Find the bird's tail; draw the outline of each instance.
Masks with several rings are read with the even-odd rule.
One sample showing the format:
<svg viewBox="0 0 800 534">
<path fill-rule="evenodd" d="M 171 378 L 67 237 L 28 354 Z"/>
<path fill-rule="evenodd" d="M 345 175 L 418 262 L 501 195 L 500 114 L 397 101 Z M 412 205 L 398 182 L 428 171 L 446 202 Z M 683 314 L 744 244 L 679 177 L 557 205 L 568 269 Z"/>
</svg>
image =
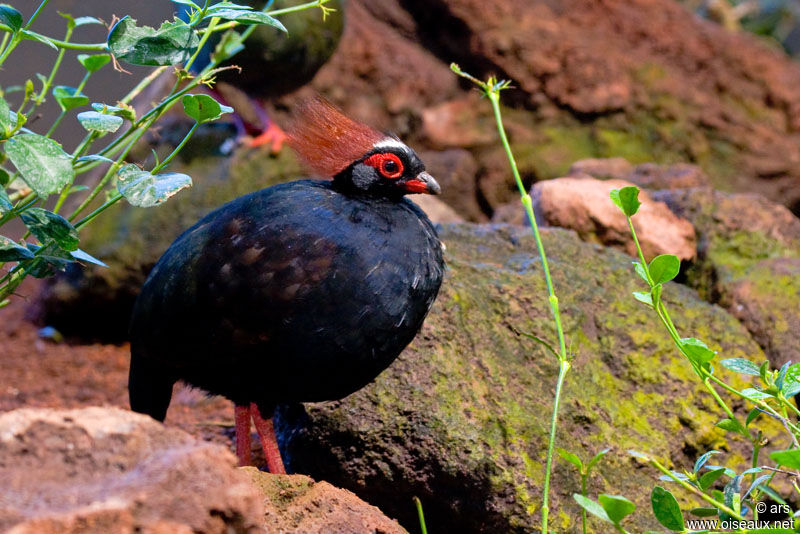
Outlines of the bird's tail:
<svg viewBox="0 0 800 534">
<path fill-rule="evenodd" d="M 156 364 L 150 359 L 139 354 L 132 350 L 128 389 L 131 409 L 136 412 L 146 414 L 159 421 L 164 421 L 171 398 L 173 386 L 176 380 L 163 367 Z"/>
</svg>

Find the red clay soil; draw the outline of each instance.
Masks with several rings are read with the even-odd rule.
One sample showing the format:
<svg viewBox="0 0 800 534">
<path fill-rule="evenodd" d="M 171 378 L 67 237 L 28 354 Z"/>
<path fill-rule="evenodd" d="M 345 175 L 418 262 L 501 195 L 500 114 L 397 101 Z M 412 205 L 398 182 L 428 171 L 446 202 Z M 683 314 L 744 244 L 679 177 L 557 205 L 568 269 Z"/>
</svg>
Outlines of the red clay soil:
<svg viewBox="0 0 800 534">
<path fill-rule="evenodd" d="M 38 338 L 38 327 L 26 319 L 27 301 L 17 297 L 8 308 L 0 309 L 0 412 L 25 407 L 75 408 L 90 406 L 116 406 L 128 409 L 127 379 L 129 356 L 129 344 L 120 345 L 55 343 Z M 177 384 L 165 424 L 180 428 L 197 437 L 229 446 L 233 451 L 233 404 L 221 397 L 209 397 L 197 390 Z M 27 296 L 29 301 L 37 293 L 40 281 L 28 280 L 18 289 L 18 295 Z"/>
</svg>

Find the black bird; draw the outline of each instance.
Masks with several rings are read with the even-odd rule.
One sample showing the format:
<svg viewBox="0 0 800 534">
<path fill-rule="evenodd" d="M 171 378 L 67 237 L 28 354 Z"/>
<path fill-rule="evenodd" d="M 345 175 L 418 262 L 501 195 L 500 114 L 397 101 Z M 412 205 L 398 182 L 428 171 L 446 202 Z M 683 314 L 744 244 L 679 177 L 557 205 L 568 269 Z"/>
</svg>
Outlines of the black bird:
<svg viewBox="0 0 800 534">
<path fill-rule="evenodd" d="M 415 152 L 401 141 L 348 118 L 319 97 L 301 106 L 289 142 L 300 158 L 319 175 L 333 177 L 332 181 L 304 180 L 278 185 L 238 198 L 204 217 L 175 241 L 152 270 L 135 305 L 131 325 L 130 401 L 132 409 L 163 421 L 177 379 L 233 400 L 236 407 L 237 454 L 242 464 L 250 464 L 250 417 L 254 419 L 271 472 L 284 472 L 270 418 L 277 403 L 339 399 L 365 386 L 392 362 L 417 334 L 441 286 L 444 266 L 441 243 L 429 219 L 405 194 L 441 192 Z"/>
</svg>

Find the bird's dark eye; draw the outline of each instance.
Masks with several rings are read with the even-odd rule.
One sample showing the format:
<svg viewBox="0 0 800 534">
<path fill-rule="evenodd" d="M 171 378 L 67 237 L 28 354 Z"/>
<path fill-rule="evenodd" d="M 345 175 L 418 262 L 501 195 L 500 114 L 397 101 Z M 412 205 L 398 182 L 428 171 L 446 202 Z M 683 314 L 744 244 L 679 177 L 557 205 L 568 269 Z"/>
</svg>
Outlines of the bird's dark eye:
<svg viewBox="0 0 800 534">
<path fill-rule="evenodd" d="M 385 178 L 394 179 L 401 178 L 403 171 L 403 165 L 398 155 L 391 152 L 374 154 L 363 161 L 364 163 L 377 169 Z"/>
<path fill-rule="evenodd" d="M 393 160 L 384 160 L 382 170 L 384 174 L 393 174 L 398 171 L 398 167 L 397 163 Z"/>
</svg>

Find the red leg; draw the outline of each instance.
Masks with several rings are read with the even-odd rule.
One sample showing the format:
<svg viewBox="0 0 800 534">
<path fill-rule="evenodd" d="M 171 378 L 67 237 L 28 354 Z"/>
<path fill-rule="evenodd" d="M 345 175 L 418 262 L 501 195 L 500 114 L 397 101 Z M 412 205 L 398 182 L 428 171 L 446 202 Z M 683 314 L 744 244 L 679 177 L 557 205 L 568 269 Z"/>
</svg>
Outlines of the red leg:
<svg viewBox="0 0 800 534">
<path fill-rule="evenodd" d="M 250 412 L 261 441 L 268 467 L 270 473 L 277 474 L 285 474 L 285 469 L 280 454 L 274 430 L 273 422 L 271 418 L 266 420 L 262 417 L 258 407 L 254 403 L 250 405 Z"/>
<path fill-rule="evenodd" d="M 261 133 L 255 137 L 243 141 L 244 144 L 249 147 L 256 147 L 270 144 L 272 153 L 277 154 L 281 151 L 284 142 L 287 136 L 285 132 L 272 121 L 268 119 L 268 127 Z"/>
<path fill-rule="evenodd" d="M 250 408 L 246 405 L 237 405 L 235 407 L 235 421 L 236 443 L 236 452 L 240 466 L 247 466 L 252 465 L 251 460 L 251 453 Z"/>
</svg>

